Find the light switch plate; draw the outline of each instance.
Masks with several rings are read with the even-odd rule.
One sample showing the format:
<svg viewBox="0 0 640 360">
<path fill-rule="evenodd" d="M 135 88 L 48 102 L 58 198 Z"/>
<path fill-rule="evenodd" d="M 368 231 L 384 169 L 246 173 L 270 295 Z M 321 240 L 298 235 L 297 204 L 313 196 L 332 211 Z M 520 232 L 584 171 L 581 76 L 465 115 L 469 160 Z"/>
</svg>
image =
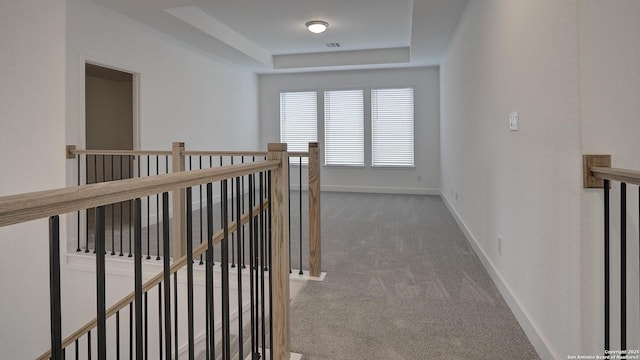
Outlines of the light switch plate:
<svg viewBox="0 0 640 360">
<path fill-rule="evenodd" d="M 519 121 L 518 112 L 511 112 L 509 115 L 509 127 L 510 131 L 518 131 L 519 129 Z"/>
</svg>

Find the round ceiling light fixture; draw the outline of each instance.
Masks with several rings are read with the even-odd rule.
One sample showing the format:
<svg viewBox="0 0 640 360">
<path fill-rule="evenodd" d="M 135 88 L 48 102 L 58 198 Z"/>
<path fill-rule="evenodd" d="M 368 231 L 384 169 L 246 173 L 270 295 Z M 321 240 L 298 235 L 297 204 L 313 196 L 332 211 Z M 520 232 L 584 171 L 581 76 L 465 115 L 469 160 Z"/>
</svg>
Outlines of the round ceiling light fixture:
<svg viewBox="0 0 640 360">
<path fill-rule="evenodd" d="M 305 25 L 310 32 L 317 34 L 319 34 L 325 31 L 329 25 L 327 22 L 319 20 L 314 20 L 307 22 Z"/>
</svg>

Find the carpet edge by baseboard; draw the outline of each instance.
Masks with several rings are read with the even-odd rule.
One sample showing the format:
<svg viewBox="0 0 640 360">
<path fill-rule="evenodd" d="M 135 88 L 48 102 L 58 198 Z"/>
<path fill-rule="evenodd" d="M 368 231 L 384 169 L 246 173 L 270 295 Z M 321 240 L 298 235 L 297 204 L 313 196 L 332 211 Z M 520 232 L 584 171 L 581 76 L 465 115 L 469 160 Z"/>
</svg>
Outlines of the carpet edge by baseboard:
<svg viewBox="0 0 640 360">
<path fill-rule="evenodd" d="M 552 349 L 546 337 L 540 331 L 521 304 L 517 297 L 513 294 L 510 287 L 504 280 L 470 231 L 467 226 L 445 195 L 441 191 L 440 197 L 462 231 L 487 272 L 495 283 L 498 289 L 531 343 L 541 358 L 552 360 L 561 358 L 557 352 Z"/>
</svg>

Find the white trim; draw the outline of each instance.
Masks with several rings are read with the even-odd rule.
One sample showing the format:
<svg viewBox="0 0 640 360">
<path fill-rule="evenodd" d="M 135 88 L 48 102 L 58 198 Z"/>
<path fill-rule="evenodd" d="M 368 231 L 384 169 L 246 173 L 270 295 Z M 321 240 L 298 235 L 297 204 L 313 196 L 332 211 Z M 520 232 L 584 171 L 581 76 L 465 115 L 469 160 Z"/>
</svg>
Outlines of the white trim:
<svg viewBox="0 0 640 360">
<path fill-rule="evenodd" d="M 430 188 L 419 188 L 397 187 L 362 186 L 350 186 L 328 185 L 321 185 L 321 191 L 340 192 L 368 193 L 387 194 L 398 194 L 421 195 L 431 195 L 440 196 L 441 192 L 440 189 Z"/>
<path fill-rule="evenodd" d="M 320 276 L 318 277 L 311 277 L 309 271 L 305 270 L 303 270 L 303 274 L 301 276 L 299 273 L 299 269 L 293 269 L 290 271 L 292 271 L 290 275 L 290 280 L 295 281 L 304 281 L 306 282 L 308 280 L 322 282 L 325 278 L 327 274 L 326 272 L 321 272 Z"/>
<path fill-rule="evenodd" d="M 507 284 L 485 252 L 474 237 L 465 223 L 457 212 L 449 202 L 443 192 L 440 196 L 450 212 L 463 232 L 467 240 L 482 263 L 484 267 L 494 282 L 531 343 L 541 358 L 553 360 L 562 358 L 557 352 L 552 349 L 548 340 L 540 330 L 521 303 L 508 284 Z"/>
<path fill-rule="evenodd" d="M 301 360 L 303 355 L 298 353 L 290 352 L 290 356 L 289 360 Z M 264 360 L 270 360 L 270 352 L 268 349 L 270 348 L 266 348 L 266 353 L 264 357 Z M 251 355 L 248 355 L 245 360 L 251 360 Z"/>
</svg>

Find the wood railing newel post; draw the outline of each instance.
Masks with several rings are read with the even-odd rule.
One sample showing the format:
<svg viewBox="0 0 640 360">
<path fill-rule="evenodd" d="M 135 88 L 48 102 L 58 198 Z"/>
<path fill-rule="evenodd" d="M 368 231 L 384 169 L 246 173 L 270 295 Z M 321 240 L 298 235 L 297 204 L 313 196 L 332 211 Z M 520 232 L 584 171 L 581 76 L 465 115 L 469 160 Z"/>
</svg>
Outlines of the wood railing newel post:
<svg viewBox="0 0 640 360">
<path fill-rule="evenodd" d="M 268 160 L 280 160 L 280 166 L 272 171 L 271 182 L 271 205 L 273 222 L 271 232 L 272 279 L 272 300 L 273 339 L 272 348 L 275 360 L 290 360 L 290 313 L 289 262 L 289 246 L 288 201 L 289 196 L 287 183 L 288 179 L 288 161 L 287 144 L 271 143 L 268 146 Z"/>
<path fill-rule="evenodd" d="M 184 188 L 172 192 L 173 230 L 172 228 L 173 247 L 172 250 L 174 259 L 178 259 L 184 256 L 186 252 L 186 223 L 185 219 L 186 203 L 186 196 L 185 189 Z M 185 158 L 183 153 L 185 150 L 185 146 L 184 142 L 173 142 L 172 147 L 172 173 L 184 172 L 185 168 Z"/>
<path fill-rule="evenodd" d="M 310 142 L 308 148 L 308 157 L 309 161 L 308 172 L 308 185 L 309 207 L 309 268 L 311 277 L 320 277 L 321 273 L 321 210 L 320 187 L 320 174 L 319 151 L 317 142 Z"/>
</svg>

